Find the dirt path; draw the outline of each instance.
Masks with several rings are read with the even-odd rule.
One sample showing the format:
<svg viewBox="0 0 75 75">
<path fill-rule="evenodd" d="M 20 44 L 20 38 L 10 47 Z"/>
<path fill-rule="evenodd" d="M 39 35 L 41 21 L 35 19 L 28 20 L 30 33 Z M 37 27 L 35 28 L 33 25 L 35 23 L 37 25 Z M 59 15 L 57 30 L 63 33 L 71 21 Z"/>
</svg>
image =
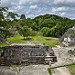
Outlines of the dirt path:
<svg viewBox="0 0 75 75">
<path fill-rule="evenodd" d="M 52 70 L 52 75 L 71 75 L 67 68 L 65 67 L 60 67 L 62 68 L 57 68 Z"/>
<path fill-rule="evenodd" d="M 0 66 L 0 75 L 49 75 L 48 70 L 49 66 L 47 65 L 31 65 L 27 66 L 17 66 L 19 67 L 15 66 L 10 67 L 4 66 Z"/>
<path fill-rule="evenodd" d="M 29 65 L 31 66 L 26 66 L 21 70 L 20 75 L 49 75 L 48 71 L 48 67 L 50 66 L 46 65 Z"/>
<path fill-rule="evenodd" d="M 75 47 L 65 47 L 61 48 L 53 48 L 54 52 L 57 57 L 57 62 L 54 64 L 52 64 L 52 67 L 55 67 L 62 66 L 70 64 L 75 63 L 75 56 L 72 55 L 67 52 L 70 50 L 74 50 Z M 52 75 L 71 75 L 67 68 L 66 67 L 63 67 L 54 69 L 53 68 Z"/>
</svg>

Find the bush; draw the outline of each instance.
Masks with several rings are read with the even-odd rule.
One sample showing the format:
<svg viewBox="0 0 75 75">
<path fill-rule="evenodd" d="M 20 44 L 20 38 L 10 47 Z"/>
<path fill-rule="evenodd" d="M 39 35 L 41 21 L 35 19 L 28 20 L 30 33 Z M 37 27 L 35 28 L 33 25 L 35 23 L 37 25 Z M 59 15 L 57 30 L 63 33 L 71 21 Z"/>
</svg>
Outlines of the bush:
<svg viewBox="0 0 75 75">
<path fill-rule="evenodd" d="M 41 30 L 41 32 L 44 34 L 42 35 L 46 37 L 51 36 L 49 34 L 50 28 L 46 27 L 43 27 Z"/>
<path fill-rule="evenodd" d="M 31 36 L 37 36 L 38 34 L 38 32 L 36 31 L 32 31 Z"/>
</svg>

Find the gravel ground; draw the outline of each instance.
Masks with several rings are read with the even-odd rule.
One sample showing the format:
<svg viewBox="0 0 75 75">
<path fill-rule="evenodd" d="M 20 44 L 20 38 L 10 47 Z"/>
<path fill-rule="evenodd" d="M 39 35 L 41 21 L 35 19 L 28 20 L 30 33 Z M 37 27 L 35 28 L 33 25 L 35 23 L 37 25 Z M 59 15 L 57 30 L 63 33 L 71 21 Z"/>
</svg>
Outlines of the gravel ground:
<svg viewBox="0 0 75 75">
<path fill-rule="evenodd" d="M 65 65 L 75 63 L 75 56 L 68 53 L 69 50 L 73 50 L 75 47 L 65 47 L 61 48 L 53 48 L 54 52 L 57 57 L 57 62 L 54 64 L 52 64 L 52 67 L 62 66 Z"/>
<path fill-rule="evenodd" d="M 49 65 L 30 65 L 28 66 L 14 66 L 10 67 L 6 66 L 0 66 L 0 75 L 49 75 L 48 71 Z M 57 60 L 59 60 L 54 64 L 52 64 L 52 67 L 62 66 L 67 64 L 71 64 L 75 62 L 75 56 L 72 55 L 68 53 L 68 51 L 74 49 L 75 47 L 67 47 L 63 48 L 53 48 L 54 51 L 56 56 L 57 56 Z M 53 75 L 70 75 L 69 71 L 65 68 L 67 67 L 61 67 L 63 68 L 59 68 L 53 69 L 52 74 Z"/>
<path fill-rule="evenodd" d="M 21 70 L 20 75 L 49 75 L 48 70 L 48 65 L 29 65 L 31 66 L 26 66 Z"/>
<path fill-rule="evenodd" d="M 4 66 L 0 66 L 0 75 L 49 75 L 48 71 L 48 67 L 50 66 L 46 65 L 30 65 L 28 66 L 21 66 L 23 67 L 17 66 L 19 67 L 15 66 L 9 67 Z"/>
<path fill-rule="evenodd" d="M 66 67 L 60 67 L 62 68 L 57 68 L 52 70 L 52 75 L 71 75 L 69 71 L 68 71 Z"/>
<path fill-rule="evenodd" d="M 69 50 L 74 50 L 75 47 L 64 47 L 62 48 L 53 48 L 54 51 L 56 56 L 57 56 L 57 60 L 59 60 L 54 64 L 52 64 L 52 67 L 56 67 L 65 65 L 75 63 L 75 56 L 71 54 L 68 53 Z M 52 75 L 71 75 L 67 68 L 65 67 L 59 67 L 61 68 L 52 69 Z"/>
</svg>

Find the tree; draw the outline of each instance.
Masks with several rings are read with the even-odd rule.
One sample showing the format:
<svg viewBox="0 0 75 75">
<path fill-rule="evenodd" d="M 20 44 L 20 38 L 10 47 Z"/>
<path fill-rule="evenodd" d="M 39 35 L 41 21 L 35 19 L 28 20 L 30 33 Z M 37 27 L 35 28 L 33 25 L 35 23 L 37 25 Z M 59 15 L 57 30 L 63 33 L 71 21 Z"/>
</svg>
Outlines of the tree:
<svg viewBox="0 0 75 75">
<path fill-rule="evenodd" d="M 40 29 L 43 33 L 43 36 L 48 36 L 57 37 L 61 37 L 67 30 L 69 28 L 73 27 L 75 23 L 75 20 L 72 20 L 68 18 L 62 17 L 56 15 L 46 14 L 47 15 L 42 15 L 38 16 L 33 19 L 27 18 L 28 19 L 19 20 L 18 22 L 22 27 L 27 26 L 29 27 L 27 28 L 31 28 L 35 31 L 39 31 Z M 16 23 L 15 22 L 15 24 L 16 24 Z M 47 28 L 44 28 L 45 27 Z"/>
<path fill-rule="evenodd" d="M 41 30 L 41 31 L 43 34 L 43 36 L 47 36 L 45 37 L 50 36 L 48 34 L 50 30 L 51 29 L 47 27 L 43 27 Z"/>
<path fill-rule="evenodd" d="M 31 36 L 32 30 L 31 28 L 28 28 L 28 26 L 24 26 L 22 27 L 21 25 L 17 25 L 19 26 L 17 27 L 19 31 L 20 35 L 22 35 L 24 38 L 25 40 L 25 37 L 29 36 L 30 34 Z"/>
<path fill-rule="evenodd" d="M 9 9 L 6 7 L 0 7 L 0 35 L 4 37 L 5 38 L 8 36 L 12 35 L 11 30 L 12 29 L 10 29 L 13 22 L 14 21 L 11 21 L 15 19 L 16 19 L 16 15 L 18 18 L 18 14 L 17 14 L 10 12 L 6 11 Z M 6 12 L 6 15 L 4 15 L 4 12 Z M 11 20 L 11 19 L 12 19 L 12 20 Z"/>
</svg>

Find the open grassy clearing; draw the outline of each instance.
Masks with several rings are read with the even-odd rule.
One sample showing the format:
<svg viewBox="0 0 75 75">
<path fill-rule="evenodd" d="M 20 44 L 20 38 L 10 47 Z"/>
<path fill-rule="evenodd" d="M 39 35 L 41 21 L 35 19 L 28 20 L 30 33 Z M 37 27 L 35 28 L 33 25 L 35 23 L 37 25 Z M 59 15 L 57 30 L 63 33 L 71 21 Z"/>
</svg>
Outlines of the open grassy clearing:
<svg viewBox="0 0 75 75">
<path fill-rule="evenodd" d="M 45 37 L 41 36 L 30 36 L 26 37 L 25 41 L 24 38 L 25 37 L 18 35 L 17 36 L 9 38 L 7 38 L 7 41 L 11 43 L 24 43 L 29 41 L 32 42 L 36 42 L 37 44 L 41 43 L 45 45 L 52 46 L 50 47 L 55 47 L 55 45 L 59 45 L 58 38 Z"/>
<path fill-rule="evenodd" d="M 0 44 L 0 48 L 1 47 L 9 46 L 9 42 L 8 44 Z"/>
<path fill-rule="evenodd" d="M 58 42 L 58 38 L 47 37 L 39 36 L 30 36 L 26 37 L 25 41 L 24 38 L 25 37 L 18 35 L 10 38 L 7 38 L 8 44 L 0 44 L 0 47 L 8 46 L 9 44 L 14 43 L 24 43 L 30 41 L 31 42 L 35 42 L 37 44 L 41 43 L 42 44 L 47 45 L 53 47 L 55 47 L 55 45 L 59 45 L 61 43 Z"/>
</svg>

